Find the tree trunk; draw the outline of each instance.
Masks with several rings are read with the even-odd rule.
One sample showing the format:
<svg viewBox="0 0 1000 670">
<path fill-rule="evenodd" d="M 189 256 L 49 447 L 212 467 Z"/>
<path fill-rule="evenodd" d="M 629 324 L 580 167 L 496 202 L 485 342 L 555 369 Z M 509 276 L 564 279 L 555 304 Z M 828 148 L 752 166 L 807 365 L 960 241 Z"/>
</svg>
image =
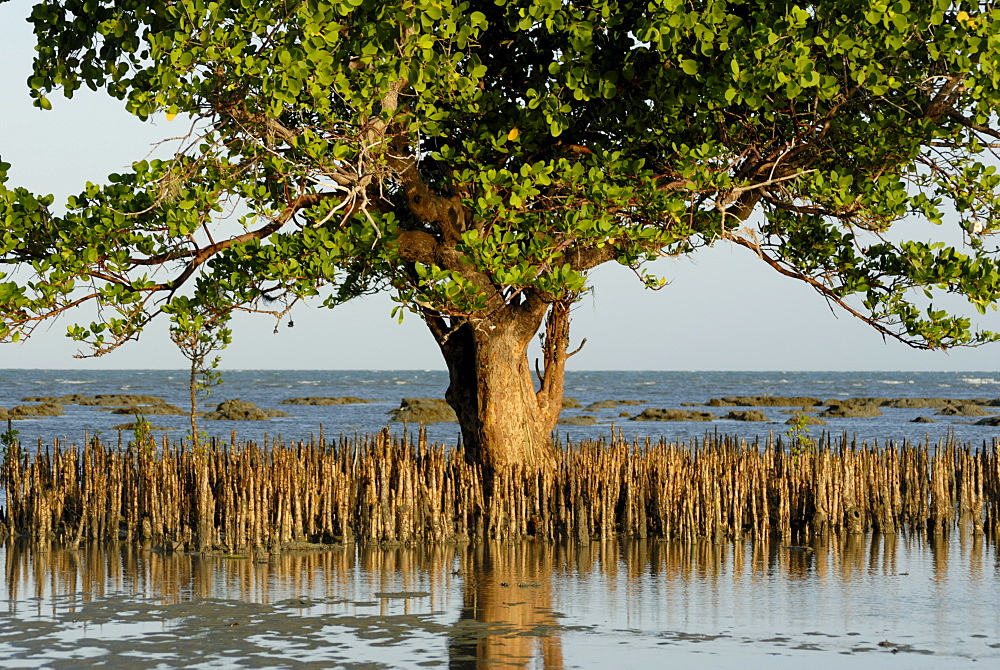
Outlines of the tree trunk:
<svg viewBox="0 0 1000 670">
<path fill-rule="evenodd" d="M 200 438 L 199 434 L 197 421 L 198 405 L 197 390 L 198 392 L 197 381 L 198 364 L 197 359 L 192 358 L 191 362 L 189 380 L 189 418 L 191 430 L 191 440 L 193 445 L 197 446 Z"/>
<path fill-rule="evenodd" d="M 551 438 L 562 407 L 563 385 L 569 318 L 568 304 L 557 303 L 552 305 L 527 300 L 516 306 L 508 307 L 490 318 L 453 318 L 447 321 L 441 315 L 426 315 L 426 321 L 438 342 L 448 366 L 450 378 L 446 399 L 455 410 L 461 427 L 466 458 L 471 462 L 479 463 L 489 472 L 514 465 L 547 468 L 554 466 L 556 457 Z M 527 353 L 529 344 L 548 313 L 544 344 L 544 365 L 536 387 Z"/>
</svg>

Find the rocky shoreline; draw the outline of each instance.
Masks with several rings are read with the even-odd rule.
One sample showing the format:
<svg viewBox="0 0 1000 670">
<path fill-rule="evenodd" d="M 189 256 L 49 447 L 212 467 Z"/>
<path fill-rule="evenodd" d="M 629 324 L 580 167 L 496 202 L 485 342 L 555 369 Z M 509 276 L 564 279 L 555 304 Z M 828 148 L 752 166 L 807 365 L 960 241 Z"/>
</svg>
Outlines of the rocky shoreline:
<svg viewBox="0 0 1000 670">
<path fill-rule="evenodd" d="M 611 399 L 593 402 L 584 407 L 576 398 L 566 397 L 563 403 L 564 412 L 559 424 L 581 426 L 596 425 L 608 417 L 594 415 L 603 410 L 619 410 L 613 420 L 663 422 L 710 422 L 715 420 L 793 424 L 804 421 L 811 425 L 829 424 L 828 419 L 870 418 L 883 415 L 885 409 L 926 409 L 935 411 L 909 420 L 914 423 L 929 423 L 966 418 L 975 420 L 974 425 L 1000 426 L 1000 398 L 897 397 L 866 397 L 823 399 L 817 397 L 757 395 L 711 398 L 703 403 L 685 402 L 682 407 L 646 407 L 636 414 L 635 407 L 647 404 L 645 400 Z M 24 403 L 7 409 L 0 407 L 0 420 L 40 419 L 64 415 L 64 405 L 76 405 L 126 416 L 142 417 L 171 415 L 186 416 L 189 412 L 157 396 L 141 394 L 100 394 L 91 396 L 73 394 L 62 396 L 30 396 L 20 399 Z M 399 407 L 388 412 L 390 421 L 427 424 L 457 422 L 455 412 L 444 399 L 403 397 Z M 262 408 L 252 402 L 239 399 L 228 399 L 218 404 L 213 411 L 199 412 L 198 418 L 213 421 L 261 421 L 294 415 L 275 408 Z M 351 396 L 331 397 L 307 396 L 282 399 L 278 405 L 331 407 L 372 403 L 377 401 Z M 729 411 L 721 415 L 699 408 L 724 408 Z M 132 429 L 133 423 L 118 425 L 115 429 Z M 792 417 L 775 416 L 775 412 Z"/>
</svg>

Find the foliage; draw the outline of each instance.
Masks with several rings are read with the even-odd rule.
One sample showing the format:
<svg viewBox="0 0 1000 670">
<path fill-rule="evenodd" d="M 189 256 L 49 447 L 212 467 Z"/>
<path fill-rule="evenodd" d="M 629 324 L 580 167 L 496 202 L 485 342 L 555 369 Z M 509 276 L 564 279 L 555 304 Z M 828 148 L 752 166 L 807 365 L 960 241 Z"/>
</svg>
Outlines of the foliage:
<svg viewBox="0 0 1000 670">
<path fill-rule="evenodd" d="M 222 373 L 217 369 L 221 360 L 217 355 L 210 362 L 207 357 L 214 351 L 226 348 L 232 342 L 232 331 L 227 325 L 231 315 L 229 311 L 218 306 L 194 305 L 188 298 L 180 297 L 163 310 L 171 313 L 170 337 L 190 364 L 189 384 L 191 439 L 196 446 L 202 438 L 198 430 L 197 417 L 200 403 L 210 396 L 213 387 L 223 384 Z"/>
<path fill-rule="evenodd" d="M 807 415 L 795 415 L 793 422 L 785 434 L 791 441 L 789 449 L 790 453 L 794 456 L 800 456 L 804 454 L 815 450 L 816 445 L 809 433 L 809 419 Z"/>
<path fill-rule="evenodd" d="M 20 431 L 13 428 L 8 418 L 8 425 L 6 430 L 0 434 L 0 461 L 4 460 L 10 453 L 15 453 L 19 444 L 19 439 Z"/>
<path fill-rule="evenodd" d="M 152 426 L 146 418 L 136 413 L 133 425 L 133 444 L 140 448 L 152 453 L 155 448 L 155 440 L 152 431 Z"/>
<path fill-rule="evenodd" d="M 328 307 L 369 292 L 390 289 L 401 307 L 451 324 L 493 322 L 521 305 L 572 303 L 586 290 L 587 271 L 609 261 L 632 267 L 727 240 L 748 248 L 777 271 L 803 281 L 883 333 L 921 347 L 967 346 L 998 338 L 940 304 L 951 293 L 982 314 L 1000 298 L 1000 270 L 989 238 L 1000 230 L 997 213 L 1000 178 L 990 156 L 1000 137 L 1000 10 L 989 3 L 942 0 L 834 0 L 814 5 L 758 0 L 595 0 L 586 4 L 553 0 L 310 0 L 260 3 L 253 0 L 68 0 L 39 3 L 29 16 L 39 43 L 29 88 L 38 108 L 49 109 L 56 90 L 69 97 L 83 86 L 108 92 L 139 118 L 191 123 L 185 140 L 169 160 L 141 161 L 53 207 L 54 198 L 6 186 L 8 165 L 0 162 L 0 263 L 19 269 L 0 276 L 0 340 L 17 340 L 44 319 L 87 301 L 99 302 L 101 318 L 68 334 L 103 353 L 134 337 L 164 307 L 176 317 L 220 304 L 283 317 L 297 300 L 319 295 Z M 940 226 L 947 219 L 957 232 L 926 240 L 920 221 Z"/>
</svg>

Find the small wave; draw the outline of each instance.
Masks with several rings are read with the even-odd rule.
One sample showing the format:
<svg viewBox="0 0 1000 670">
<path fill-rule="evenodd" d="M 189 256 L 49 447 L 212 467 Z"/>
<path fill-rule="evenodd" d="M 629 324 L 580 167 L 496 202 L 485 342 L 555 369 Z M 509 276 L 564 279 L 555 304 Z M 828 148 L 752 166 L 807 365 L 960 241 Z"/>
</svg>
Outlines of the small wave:
<svg viewBox="0 0 1000 670">
<path fill-rule="evenodd" d="M 906 381 L 900 380 L 878 380 L 878 383 L 888 385 L 897 385 L 907 383 Z"/>
<path fill-rule="evenodd" d="M 55 379 L 55 383 L 76 385 L 80 385 L 91 384 L 96 383 L 92 380 L 77 380 Z"/>
<path fill-rule="evenodd" d="M 962 378 L 959 380 L 967 384 L 976 385 L 985 385 L 1000 384 L 1000 380 L 992 378 Z"/>
<path fill-rule="evenodd" d="M 297 382 L 298 384 L 303 385 L 319 385 L 323 382 L 318 381 L 302 380 Z"/>
</svg>

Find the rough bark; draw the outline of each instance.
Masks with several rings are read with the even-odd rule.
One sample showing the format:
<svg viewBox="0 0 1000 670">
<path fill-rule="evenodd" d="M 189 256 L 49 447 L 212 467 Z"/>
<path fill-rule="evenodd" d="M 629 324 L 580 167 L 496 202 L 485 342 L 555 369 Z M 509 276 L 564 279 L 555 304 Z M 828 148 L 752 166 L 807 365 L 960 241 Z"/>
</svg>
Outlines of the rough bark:
<svg viewBox="0 0 1000 670">
<path fill-rule="evenodd" d="M 561 303 L 549 304 L 537 298 L 528 298 L 515 307 L 508 306 L 491 318 L 445 318 L 439 315 L 427 315 L 426 320 L 440 347 L 448 366 L 450 376 L 446 399 L 455 410 L 461 427 L 466 459 L 483 466 L 487 472 L 512 466 L 551 468 L 556 462 L 551 436 L 561 411 L 569 320 L 568 305 Z M 537 387 L 528 357 L 528 346 L 545 319 L 544 364 Z"/>
</svg>

